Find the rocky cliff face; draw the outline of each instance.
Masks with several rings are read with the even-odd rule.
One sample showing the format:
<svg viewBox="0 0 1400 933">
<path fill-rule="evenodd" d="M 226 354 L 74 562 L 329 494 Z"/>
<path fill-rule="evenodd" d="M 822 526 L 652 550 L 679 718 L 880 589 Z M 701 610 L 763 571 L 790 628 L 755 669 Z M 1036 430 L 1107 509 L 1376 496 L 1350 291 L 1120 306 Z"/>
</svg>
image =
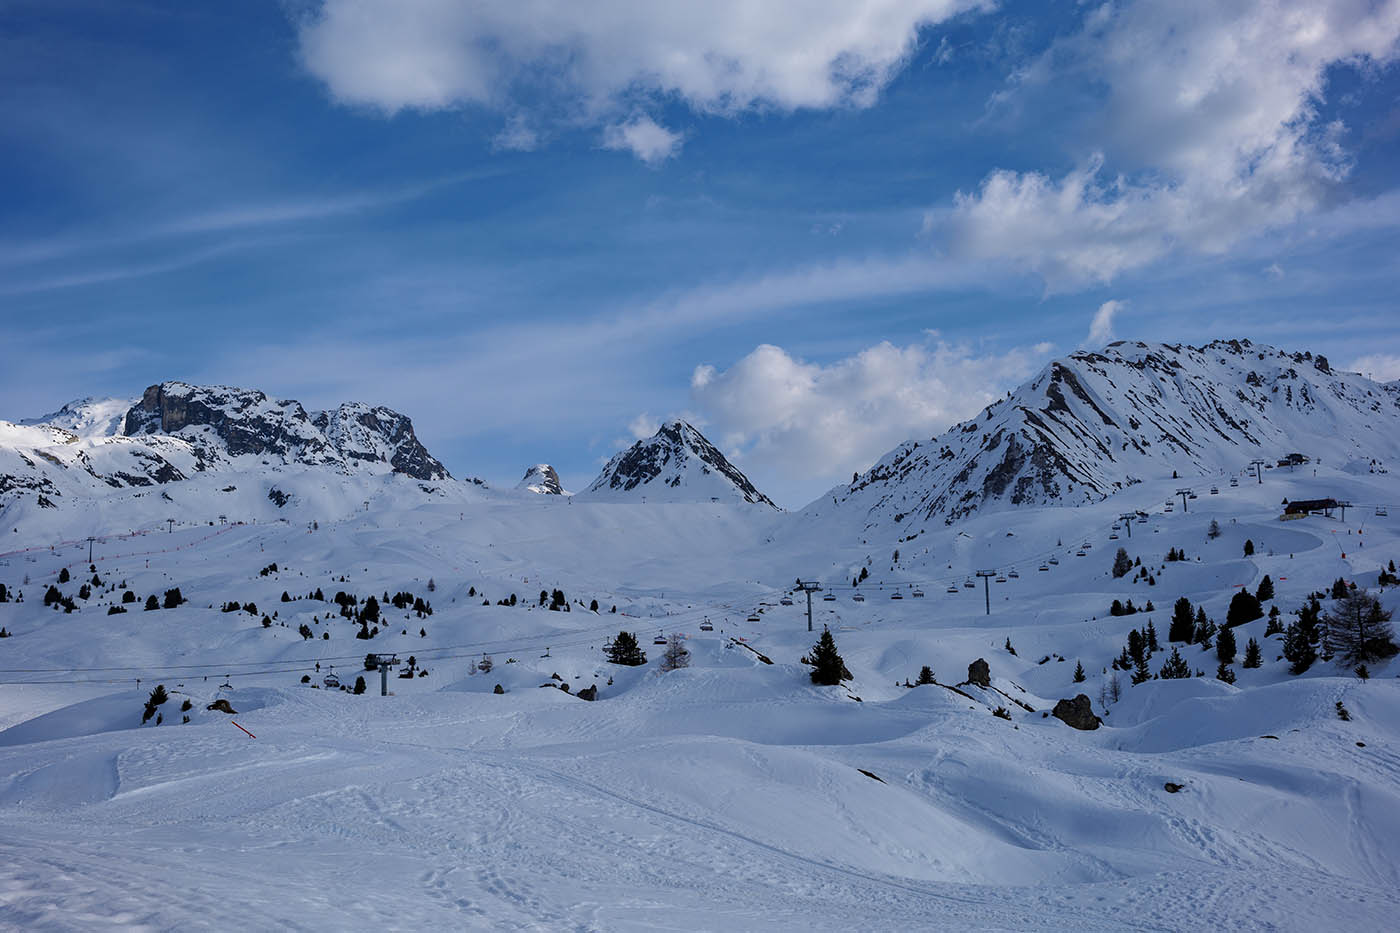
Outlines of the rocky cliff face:
<svg viewBox="0 0 1400 933">
<path fill-rule="evenodd" d="M 122 433 L 129 437 L 159 434 L 182 436 L 198 449 L 206 466 L 220 455 L 272 457 L 287 463 L 329 467 L 351 472 L 363 468 L 385 470 L 424 480 L 448 479 L 448 471 L 416 440 L 410 419 L 389 409 L 356 403 L 343 404 L 334 411 L 309 414 L 297 401 L 272 399 L 257 390 L 169 382 L 151 386 L 126 414 Z"/>
<path fill-rule="evenodd" d="M 742 501 L 778 508 L 767 496 L 758 491 L 747 477 L 735 467 L 693 426 L 683 421 L 674 421 L 662 426 L 653 437 L 639 441 L 630 448 L 614 456 L 584 494 L 593 497 L 652 497 L 657 501 Z"/>
<path fill-rule="evenodd" d="M 1054 362 L 1008 397 L 933 439 L 902 443 L 848 486 L 837 487 L 819 501 L 823 509 L 861 510 L 869 527 L 900 525 L 906 533 L 925 523 L 952 523 L 975 513 L 1024 505 L 1073 504 L 1100 500 L 1149 476 L 1206 476 L 1242 467 L 1255 457 L 1274 459 L 1296 452 L 1338 460 L 1400 457 L 1400 395 L 1359 375 L 1333 370 L 1325 358 L 1232 340 L 1199 347 L 1117 342 L 1101 352 L 1079 352 Z"/>
<path fill-rule="evenodd" d="M 547 495 L 566 495 L 558 475 L 552 466 L 548 464 L 537 464 L 530 467 L 515 488 L 533 493 Z"/>
</svg>

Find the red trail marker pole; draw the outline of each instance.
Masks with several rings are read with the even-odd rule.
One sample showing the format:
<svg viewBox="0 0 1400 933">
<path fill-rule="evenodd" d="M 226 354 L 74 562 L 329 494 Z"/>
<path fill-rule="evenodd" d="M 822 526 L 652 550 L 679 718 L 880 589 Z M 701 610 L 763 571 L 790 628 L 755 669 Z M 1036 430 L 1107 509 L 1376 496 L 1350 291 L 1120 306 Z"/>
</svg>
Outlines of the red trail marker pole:
<svg viewBox="0 0 1400 933">
<path fill-rule="evenodd" d="M 251 737 L 256 739 L 256 736 L 248 730 L 236 722 L 237 721 L 230 720 L 231 723 Z"/>
</svg>

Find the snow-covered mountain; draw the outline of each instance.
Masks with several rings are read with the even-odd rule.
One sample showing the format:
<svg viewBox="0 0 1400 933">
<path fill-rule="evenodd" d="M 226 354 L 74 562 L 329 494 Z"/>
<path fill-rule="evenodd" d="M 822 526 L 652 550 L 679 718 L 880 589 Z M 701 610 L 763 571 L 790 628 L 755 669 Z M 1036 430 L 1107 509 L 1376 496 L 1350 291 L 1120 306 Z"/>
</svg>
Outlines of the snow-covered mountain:
<svg viewBox="0 0 1400 933">
<path fill-rule="evenodd" d="M 1081 351 L 1051 362 L 1034 378 L 972 418 L 929 440 L 904 442 L 849 485 L 836 487 L 806 511 L 862 516 L 867 529 L 880 526 L 906 533 L 930 524 L 952 523 L 979 512 L 1029 505 L 1095 502 L 1149 478 L 1178 473 L 1184 483 L 1244 468 L 1256 457 L 1272 462 L 1293 452 L 1334 463 L 1400 458 L 1400 393 L 1356 374 L 1334 371 L 1324 357 L 1232 340 L 1199 347 L 1119 342 L 1100 352 Z"/>
<path fill-rule="evenodd" d="M 582 495 L 586 498 L 649 498 L 653 501 L 690 502 L 715 500 L 723 502 L 743 501 L 778 508 L 768 497 L 756 489 L 750 480 L 727 460 L 696 428 L 684 421 L 676 420 L 663 425 L 652 437 L 642 440 L 611 458 L 600 474 Z"/>
<path fill-rule="evenodd" d="M 555 470 L 550 464 L 535 464 L 530 467 L 515 488 L 521 490 L 533 493 L 547 495 L 567 495 Z"/>
<path fill-rule="evenodd" d="M 204 475 L 215 477 L 222 491 L 234 491 L 233 475 L 259 474 L 260 485 L 267 485 L 269 470 L 302 469 L 323 476 L 399 476 L 424 483 L 451 479 L 447 470 L 417 441 L 410 419 L 387 408 L 348 402 L 331 411 L 308 412 L 296 401 L 272 399 L 257 390 L 167 382 L 149 387 L 135 403 L 118 399 L 86 399 L 68 404 L 50 415 L 16 424 L 0 421 L 0 509 L 22 502 L 42 508 L 74 507 L 117 490 L 165 485 Z"/>
</svg>

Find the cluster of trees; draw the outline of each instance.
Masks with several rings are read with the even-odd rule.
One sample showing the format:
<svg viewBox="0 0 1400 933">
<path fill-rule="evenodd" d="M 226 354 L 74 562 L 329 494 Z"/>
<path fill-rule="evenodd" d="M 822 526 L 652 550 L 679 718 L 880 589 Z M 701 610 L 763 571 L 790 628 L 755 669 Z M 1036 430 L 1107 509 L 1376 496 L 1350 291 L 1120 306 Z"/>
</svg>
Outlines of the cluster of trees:
<svg viewBox="0 0 1400 933">
<path fill-rule="evenodd" d="M 1131 572 L 1134 566 L 1133 560 L 1129 556 L 1125 548 L 1119 547 L 1116 553 L 1111 570 L 1112 570 L 1112 577 L 1116 579 L 1120 578 Z"/>
<path fill-rule="evenodd" d="M 1152 653 L 1161 650 L 1154 624 L 1150 620 L 1142 631 L 1135 629 L 1130 631 L 1126 644 L 1119 657 L 1112 662 L 1113 670 L 1133 671 L 1132 681 L 1135 685 L 1152 678 L 1148 665 Z M 1076 676 L 1082 675 L 1082 666 L 1076 670 Z"/>
<path fill-rule="evenodd" d="M 1125 603 L 1115 598 L 1110 606 L 1109 613 L 1111 616 L 1115 616 L 1131 615 L 1140 612 L 1151 612 L 1156 610 L 1151 600 L 1148 600 L 1142 608 L 1135 606 L 1132 600 L 1128 599 Z"/>
<path fill-rule="evenodd" d="M 1217 630 L 1215 623 L 1207 617 L 1203 607 L 1194 607 L 1188 598 L 1182 596 L 1174 603 L 1173 614 L 1169 625 L 1168 638 L 1169 642 L 1180 642 L 1188 644 L 1197 644 L 1204 648 L 1209 648 Z"/>
<path fill-rule="evenodd" d="M 1165 558 L 1166 562 L 1181 562 L 1187 559 L 1184 549 L 1178 548 L 1170 548 Z"/>
</svg>

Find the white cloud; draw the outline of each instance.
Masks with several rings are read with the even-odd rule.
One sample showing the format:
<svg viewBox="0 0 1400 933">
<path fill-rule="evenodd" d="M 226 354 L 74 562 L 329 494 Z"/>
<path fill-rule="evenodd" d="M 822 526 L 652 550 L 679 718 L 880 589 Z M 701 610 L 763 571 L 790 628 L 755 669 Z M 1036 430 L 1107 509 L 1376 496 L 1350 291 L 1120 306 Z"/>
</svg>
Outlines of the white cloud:
<svg viewBox="0 0 1400 933">
<path fill-rule="evenodd" d="M 1100 305 L 1092 319 L 1085 345 L 1095 347 L 1108 343 L 1114 339 L 1113 321 L 1117 313 L 1123 309 L 1125 303 L 1118 300 L 1109 300 Z"/>
<path fill-rule="evenodd" d="M 1292 0 L 1220 3 L 1215 0 L 1143 0 L 1095 9 L 1082 32 L 1058 44 L 1020 75 L 1011 96 L 1063 95 L 1066 83 L 1080 78 L 1105 98 L 1091 131 L 1101 152 L 1057 179 L 1041 172 L 993 171 L 975 192 L 960 193 L 946 222 L 951 244 L 968 256 L 1008 259 L 1040 273 L 1051 290 L 1111 280 L 1119 273 L 1148 264 L 1178 249 L 1219 254 L 1246 236 L 1289 223 L 1320 208 L 1329 187 L 1349 172 L 1349 160 L 1337 143 L 1342 127 L 1318 116 L 1329 67 L 1341 63 L 1364 65 L 1395 61 L 1400 35 L 1400 3 L 1348 0 L 1326 3 Z M 1109 161 L 1125 174 L 1110 176 L 1103 169 Z"/>
<path fill-rule="evenodd" d="M 514 114 L 492 140 L 493 147 L 500 150 L 533 151 L 539 147 L 540 135 L 532 126 L 527 118 L 521 114 Z"/>
<path fill-rule="evenodd" d="M 434 110 L 468 105 L 517 110 L 523 101 L 550 100 L 572 117 L 596 118 L 633 109 L 639 98 L 675 98 L 702 112 L 729 114 L 768 106 L 782 109 L 869 106 L 913 51 L 920 29 L 969 9 L 992 5 L 986 0 L 804 0 L 797 4 L 756 3 L 751 0 L 708 0 L 704 3 L 645 0 L 514 0 L 510 3 L 451 0 L 320 0 L 299 25 L 301 62 L 341 102 L 393 113 L 405 109 Z"/>
<path fill-rule="evenodd" d="M 691 381 L 691 397 L 714 431 L 711 438 L 751 469 L 771 471 L 786 480 L 821 478 L 835 483 L 864 468 L 895 445 L 911 437 L 930 436 L 1000 397 L 1006 387 L 1027 378 L 1049 349 L 1048 345 L 980 356 L 966 347 L 947 344 L 898 346 L 883 342 L 824 366 L 794 358 L 780 347 L 763 344 L 722 372 L 709 364 L 695 368 Z"/>
<path fill-rule="evenodd" d="M 628 424 L 628 429 L 634 439 L 640 440 L 650 437 L 660 429 L 660 419 L 653 416 L 646 412 L 642 412 Z"/>
<path fill-rule="evenodd" d="M 609 126 L 604 130 L 603 145 L 606 149 L 629 151 L 649 167 L 656 167 L 679 152 L 682 142 L 682 135 L 659 125 L 647 115 L 640 115 L 626 122 Z"/>
<path fill-rule="evenodd" d="M 1366 375 L 1378 382 L 1387 382 L 1400 380 L 1400 355 L 1379 353 L 1366 355 L 1355 359 L 1346 369 Z"/>
</svg>

